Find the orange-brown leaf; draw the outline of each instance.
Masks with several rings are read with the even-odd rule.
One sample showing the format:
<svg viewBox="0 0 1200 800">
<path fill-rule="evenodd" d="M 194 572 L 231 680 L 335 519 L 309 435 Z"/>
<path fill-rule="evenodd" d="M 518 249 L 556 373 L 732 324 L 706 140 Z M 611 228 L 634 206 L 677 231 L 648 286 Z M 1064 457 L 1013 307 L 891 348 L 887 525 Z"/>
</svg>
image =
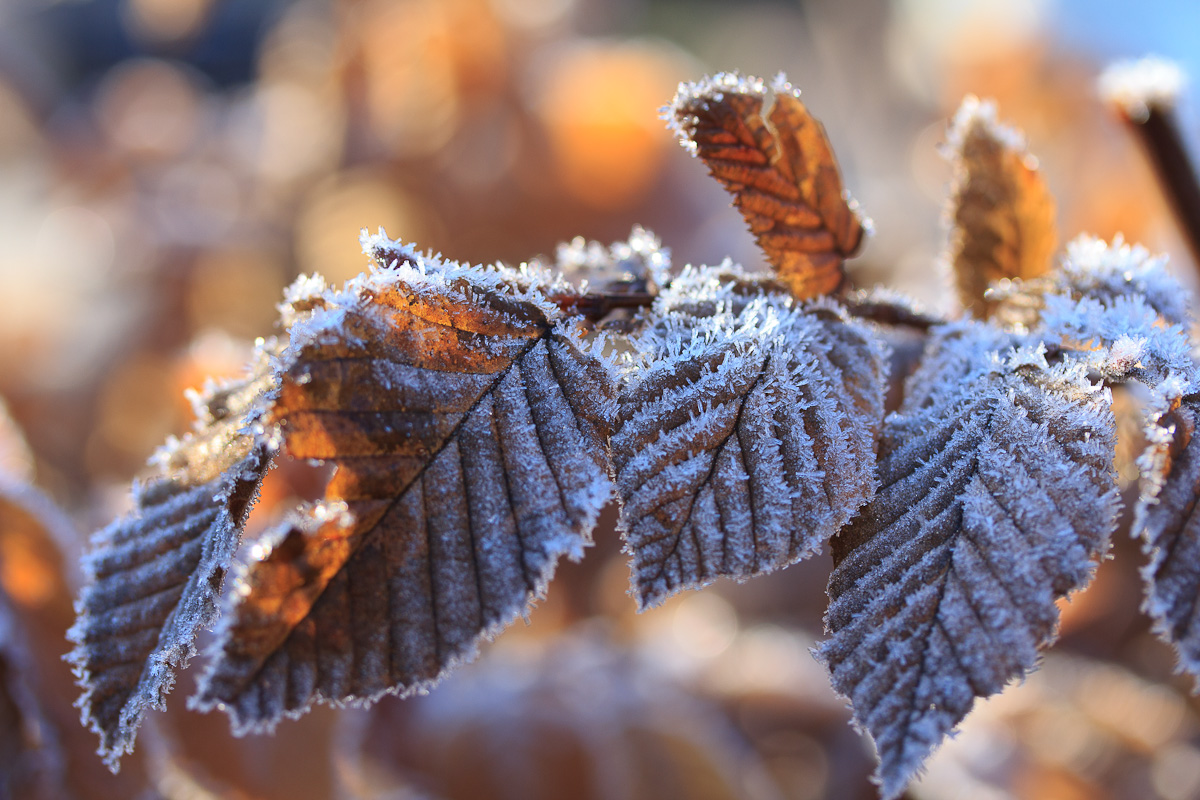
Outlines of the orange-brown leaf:
<svg viewBox="0 0 1200 800">
<path fill-rule="evenodd" d="M 995 105 L 970 96 L 965 99 L 952 123 L 947 151 L 956 170 L 948 215 L 952 225 L 949 238 L 948 261 L 952 264 L 962 308 L 982 317 L 990 316 L 998 305 L 984 296 L 990 285 L 1006 279 L 1028 280 L 1048 274 L 1057 244 L 1054 201 L 1019 132 L 997 123 Z"/>
<path fill-rule="evenodd" d="M 121 777 L 109 775 L 91 753 L 95 745 L 91 733 L 78 725 L 71 669 L 63 658 L 69 645 L 64 634 L 74 617 L 68 571 L 60 547 L 78 538 L 69 517 L 33 487 L 0 474 L 0 798 L 126 798 L 144 790 L 146 778 L 138 761 Z"/>
<path fill-rule="evenodd" d="M 821 124 L 809 114 L 793 87 L 781 78 L 774 83 L 775 100 L 767 121 L 763 117 L 764 87 L 760 80 L 721 73 L 697 84 L 682 84 L 669 113 L 686 147 L 705 161 L 712 174 L 734 195 L 734 200 L 778 276 L 800 300 L 829 294 L 839 289 L 844 281 L 843 263 L 861 244 L 864 228 L 854 204 L 846 198 L 834 154 Z"/>
<path fill-rule="evenodd" d="M 481 638 L 493 634 L 522 614 L 543 590 L 560 556 L 580 557 L 596 516 L 611 492 L 604 453 L 614 391 L 606 365 L 583 347 L 577 330 L 528 271 L 451 265 L 374 238 L 367 247 L 385 267 L 352 281 L 342 292 L 292 298 L 292 309 L 310 309 L 292 320 L 289 345 L 281 357 L 280 387 L 267 414 L 267 423 L 280 426 L 287 454 L 336 465 L 322 502 L 300 510 L 257 542 L 232 594 L 211 667 L 202 682 L 196 705 L 229 709 L 237 731 L 273 726 L 283 715 L 298 715 L 316 700 L 339 701 L 421 689 L 473 654 Z"/>
</svg>

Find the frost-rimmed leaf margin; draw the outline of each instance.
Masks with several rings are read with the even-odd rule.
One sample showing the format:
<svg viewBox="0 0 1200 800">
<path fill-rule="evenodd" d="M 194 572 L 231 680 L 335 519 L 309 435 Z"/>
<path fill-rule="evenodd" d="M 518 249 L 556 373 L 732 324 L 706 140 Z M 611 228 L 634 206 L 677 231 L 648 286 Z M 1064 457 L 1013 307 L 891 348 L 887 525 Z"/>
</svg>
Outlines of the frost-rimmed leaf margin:
<svg viewBox="0 0 1200 800">
<path fill-rule="evenodd" d="M 815 553 L 873 493 L 874 446 L 882 424 L 888 350 L 870 325 L 849 317 L 842 306 L 828 297 L 797 303 L 775 279 L 748 273 L 728 261 L 718 267 L 686 268 L 658 298 L 631 344 L 611 448 L 621 507 L 618 524 L 631 560 L 631 591 L 643 610 L 678 592 L 705 586 L 721 576 L 741 581 L 787 567 Z"/>
<path fill-rule="evenodd" d="M 873 227 L 846 191 L 834 153 L 823 126 L 802 103 L 799 91 L 780 72 L 770 84 L 775 99 L 768 114 L 762 114 L 767 89 L 762 79 L 730 72 L 681 83 L 671 104 L 663 110 L 663 117 L 686 151 L 702 160 L 714 178 L 728 191 L 778 278 L 802 301 L 834 293 L 845 284 L 844 260 L 856 254 Z"/>
<path fill-rule="evenodd" d="M 1200 495 L 1200 460 L 1195 430 L 1200 417 L 1200 366 L 1189 330 L 1192 320 L 1189 294 L 1166 270 L 1166 256 L 1152 256 L 1144 247 L 1127 245 L 1119 235 L 1109 244 L 1091 237 L 1080 237 L 1067 249 L 1060 294 L 1046 296 L 1043 320 L 1052 337 L 1069 346 L 1087 338 L 1085 358 L 1090 368 L 1110 382 L 1130 384 L 1131 393 L 1140 403 L 1146 448 L 1137 460 L 1140 487 L 1130 534 L 1141 539 L 1147 561 L 1141 568 L 1144 591 L 1142 610 L 1151 619 L 1153 632 L 1176 651 L 1177 669 L 1192 676 L 1200 690 L 1200 620 L 1195 599 L 1200 591 L 1200 521 L 1195 499 Z"/>
<path fill-rule="evenodd" d="M 1087 583 L 1115 527 L 1119 502 L 1111 463 L 1115 434 L 1108 390 L 1091 383 L 1081 362 L 1047 363 L 1044 348 L 980 323 L 960 322 L 935 330 L 924 364 L 907 382 L 905 405 L 887 419 L 879 457 L 880 487 L 875 498 L 834 541 L 835 569 L 831 575 L 826 626 L 832 635 L 815 652 L 829 670 L 835 690 L 850 702 L 856 723 L 875 741 L 881 763 L 875 777 L 885 798 L 898 797 L 938 743 L 968 714 L 976 696 L 988 696 L 1036 666 L 1038 653 L 1055 639 L 1058 612 L 1053 600 Z M 1027 472 L 1022 487 L 1012 488 L 1017 472 L 1004 466 L 1058 450 L 1076 469 Z M 1041 541 L 1023 560 L 1008 548 L 1031 548 L 1026 529 L 1036 521 L 1064 535 Z M 1027 508 L 1004 529 L 1006 516 L 1031 505 L 1034 490 L 1044 492 L 1049 509 Z M 986 571 L 1001 588 L 990 592 L 967 585 Z M 1054 507 L 1054 495 L 1086 498 L 1069 509 Z M 1027 445 L 992 438 L 1006 431 L 1031 438 Z M 983 655 L 979 635 L 1002 643 Z M 1085 486 L 1067 490 L 1065 480 L 1075 474 Z M 1002 501 L 988 498 L 1005 489 L 1015 494 Z M 1106 523 L 1093 530 L 1097 507 Z M 1055 466 L 1029 462 L 1022 471 Z M 1018 611 L 1028 630 L 1009 617 Z M 1010 593 L 1003 580 L 1022 585 Z M 1010 412 L 995 424 L 1001 406 Z M 1068 410 L 1078 424 L 1068 429 Z M 976 421 L 974 433 L 963 416 Z M 1050 546 L 1058 537 L 1061 553 Z M 910 699 L 898 696 L 905 685 Z M 990 472 L 995 486 L 983 481 Z"/>
<path fill-rule="evenodd" d="M 133 509 L 94 535 L 82 563 L 86 581 L 76 602 L 77 618 L 66 637 L 77 646 L 67 655 L 83 692 L 77 701 L 83 723 L 101 737 L 98 752 L 112 772 L 117 773 L 121 757 L 133 751 L 138 727 L 149 710 L 163 710 L 177 671 L 185 668 L 196 653 L 195 637 L 217 619 L 218 598 L 260 485 L 273 460 L 277 440 L 262 427 L 260 401 L 272 391 L 273 374 L 269 365 L 272 343 L 261 346 L 249 378 L 219 383 L 210 381 L 201 392 L 191 394 L 195 415 L 194 429 L 180 441 L 173 437 L 149 460 L 156 472 L 144 482 L 135 480 L 132 491 Z"/>
<path fill-rule="evenodd" d="M 383 308 L 422 307 L 419 317 L 432 326 L 435 319 L 499 358 L 508 358 L 498 339 L 520 333 L 528 340 L 467 409 L 413 478 L 384 503 L 387 509 L 360 531 L 346 552 L 318 569 L 316 588 L 295 621 L 267 622 L 265 653 L 250 656 L 250 676 L 238 685 L 236 658 L 240 624 L 255 625 L 243 612 L 252 615 L 257 575 L 268 575 L 273 554 L 354 524 L 352 509 L 339 504 L 332 481 L 325 498 L 259 541 L 239 570 L 234 590 L 229 593 L 208 666 L 190 706 L 204 710 L 218 706 L 231 714 L 235 734 L 270 730 L 282 719 L 302 715 L 314 702 L 366 704 L 386 694 L 405 695 L 429 690 L 453 667 L 475 657 L 480 642 L 494 636 L 525 613 L 544 592 L 561 555 L 577 560 L 590 543 L 590 531 L 612 492 L 607 470 L 600 456 L 572 456 L 579 464 L 591 457 L 596 463 L 583 484 L 569 489 L 559 485 L 563 513 L 570 526 L 538 541 L 537 574 L 529 577 L 518 601 L 507 602 L 478 628 L 471 628 L 467 642 L 445 654 L 437 650 L 435 671 L 407 681 L 399 680 L 390 666 L 386 686 L 376 681 L 362 690 L 326 691 L 317 676 L 297 696 L 280 698 L 269 709 L 264 699 L 249 714 L 233 701 L 249 691 L 266 692 L 255 683 L 280 653 L 279 669 L 291 669 L 286 650 L 298 626 L 320 612 L 321 598 L 343 570 L 350 569 L 371 536 L 380 547 L 387 547 L 387 536 L 402 534 L 380 528 L 393 509 L 403 509 L 413 488 L 438 464 L 444 450 L 452 445 L 459 453 L 459 432 L 472 425 L 476 406 L 486 398 L 491 409 L 492 395 L 516 368 L 524 375 L 526 355 L 554 359 L 558 348 L 580 360 L 578 379 L 586 373 L 601 384 L 613 382 L 615 369 L 602 336 L 587 340 L 579 317 L 566 313 L 549 295 L 572 288 L 538 265 L 473 267 L 444 261 L 388 239 L 384 233 L 363 239 L 364 249 L 380 263 L 367 274 L 350 281 L 336 293 L 314 283 L 299 305 L 312 311 L 290 325 L 291 342 L 281 357 L 284 384 L 306 385 L 312 378 L 290 372 L 303 371 L 308 352 L 351 340 L 368 328 L 375 301 L 392 291 L 396 305 Z M 591 440 L 600 454 L 614 403 L 603 390 L 589 394 L 580 386 L 568 391 L 559 385 L 581 438 Z M 522 518 L 518 524 L 526 534 L 539 531 L 544 522 Z M 542 443 L 543 456 L 564 467 L 562 480 L 569 478 L 561 455 L 552 457 Z M 430 582 L 430 601 L 436 608 L 443 601 L 437 586 Z M 435 569 L 432 549 L 424 556 L 431 571 Z M 433 637 L 441 642 L 435 611 Z M 287 426 L 283 428 L 284 450 L 289 449 Z M 467 516 L 476 513 L 467 496 Z M 397 646 L 390 631 L 385 646 Z M 456 311 L 478 305 L 478 313 Z M 431 524 L 431 517 L 421 516 L 422 526 Z M 480 571 L 476 561 L 476 584 L 479 589 Z M 403 347 L 395 352 L 406 358 Z"/>
</svg>

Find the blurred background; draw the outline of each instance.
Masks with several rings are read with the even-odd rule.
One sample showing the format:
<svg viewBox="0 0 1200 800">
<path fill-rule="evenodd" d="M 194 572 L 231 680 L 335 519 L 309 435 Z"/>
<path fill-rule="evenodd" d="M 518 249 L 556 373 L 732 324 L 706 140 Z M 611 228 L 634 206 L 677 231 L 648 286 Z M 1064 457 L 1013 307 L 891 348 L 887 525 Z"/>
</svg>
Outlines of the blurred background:
<svg viewBox="0 0 1200 800">
<path fill-rule="evenodd" d="M 337 283 L 367 266 L 356 239 L 365 226 L 469 262 L 524 261 L 578 235 L 610 244 L 639 223 L 659 234 L 679 265 L 732 259 L 756 267 L 761 260 L 726 194 L 678 147 L 658 116 L 680 81 L 731 68 L 766 77 L 784 70 L 828 129 L 850 190 L 875 222 L 875 233 L 850 270 L 857 285 L 887 284 L 947 313 L 954 310 L 939 261 L 948 166 L 938 154 L 947 120 L 967 91 L 998 99 L 1002 118 L 1025 131 L 1057 198 L 1061 236 L 1117 234 L 1167 253 L 1179 277 L 1194 287 L 1196 271 L 1135 141 L 1095 96 L 1094 79 L 1108 61 L 1156 52 L 1200 76 L 1200 6 L 1188 3 L 1067 0 L 930 0 L 720 3 L 673 0 L 0 0 L 0 394 L 14 419 L 18 471 L 66 508 L 78 531 L 95 530 L 127 506 L 128 483 L 167 435 L 185 430 L 190 412 L 182 392 L 210 375 L 237 374 L 254 337 L 272 335 L 281 289 L 301 273 L 318 272 Z M 754 583 L 687 595 L 639 618 L 624 591 L 629 577 L 610 521 L 584 564 L 564 566 L 545 604 L 427 699 L 385 701 L 370 712 L 320 711 L 269 738 L 230 740 L 225 719 L 185 712 L 186 676 L 168 714 L 145 731 L 127 781 L 145 780 L 152 797 L 704 797 L 871 798 L 872 755 L 806 650 L 820 633 L 828 556 Z M 911 792 L 913 797 L 1200 798 L 1200 708 L 1139 615 L 1138 548 L 1121 535 L 1094 588 L 1065 607 L 1064 641 L 1025 685 L 981 706 Z M 1178 113 L 1190 145 L 1200 145 L 1194 90 L 1185 91 Z M 81 537 L 63 541 L 68 582 Z M 95 745 L 71 731 L 66 746 Z"/>
</svg>

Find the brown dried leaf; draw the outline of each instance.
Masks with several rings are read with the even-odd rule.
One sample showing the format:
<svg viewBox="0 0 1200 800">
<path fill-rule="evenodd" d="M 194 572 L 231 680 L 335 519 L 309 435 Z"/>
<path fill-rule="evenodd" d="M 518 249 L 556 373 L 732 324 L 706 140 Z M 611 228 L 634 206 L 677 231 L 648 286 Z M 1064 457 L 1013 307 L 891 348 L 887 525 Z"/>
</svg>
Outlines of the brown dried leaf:
<svg viewBox="0 0 1200 800">
<path fill-rule="evenodd" d="M 654 606 L 672 594 L 723 577 L 744 579 L 788 566 L 818 550 L 874 492 L 874 446 L 882 424 L 886 366 L 885 351 L 869 328 L 847 318 L 842 308 L 824 300 L 798 307 L 770 281 L 758 282 L 738 270 L 686 270 L 654 304 L 653 323 L 635 343 L 645 364 L 620 396 L 617 427 L 610 444 L 622 508 L 620 524 L 633 560 L 633 591 L 642 607 Z"/>
<path fill-rule="evenodd" d="M 71 618 L 70 592 L 67 588 L 57 538 L 75 535 L 67 519 L 52 503 L 33 488 L 0 474 L 0 798 L 53 798 L 75 796 L 64 779 L 65 759 L 57 723 L 74 721 L 53 719 L 53 711 L 67 711 L 65 702 L 56 710 L 48 701 L 56 690 L 70 689 L 69 669 L 59 662 L 66 647 L 61 638 Z"/>
<path fill-rule="evenodd" d="M 881 763 L 877 774 L 885 798 L 898 797 L 929 754 L 971 709 L 975 698 L 991 695 L 1036 666 L 1039 652 L 1055 639 L 1058 615 L 1054 600 L 1085 584 L 1109 540 L 1119 503 L 1112 467 L 1115 429 L 1107 391 L 1091 386 L 1079 364 L 1047 365 L 1040 349 L 1020 347 L 1010 337 L 975 322 L 943 328 L 932 340 L 923 365 L 908 381 L 905 405 L 885 425 L 879 453 L 879 488 L 876 496 L 834 541 L 835 568 L 830 578 L 827 626 L 832 635 L 818 650 L 836 690 L 851 701 L 857 722 L 873 736 Z"/>
<path fill-rule="evenodd" d="M 133 489 L 134 510 L 97 533 L 83 564 L 89 578 L 78 603 L 79 616 L 68 637 L 78 646 L 69 654 L 84 692 L 79 701 L 85 723 L 101 736 L 100 753 L 115 772 L 123 755 L 132 751 L 137 729 L 148 709 L 163 709 L 177 670 L 185 667 L 196 650 L 194 642 L 198 632 L 216 620 L 218 596 L 257 490 L 270 464 L 273 445 L 253 430 L 263 397 L 273 380 L 266 359 L 253 377 L 222 387 L 211 387 L 204 396 L 197 397 L 195 430 L 180 442 L 171 442 L 155 457 L 156 473 Z"/>
<path fill-rule="evenodd" d="M 768 123 L 761 116 L 765 91 L 761 80 L 722 73 L 695 84 L 682 83 L 668 114 L 686 148 L 705 161 L 711 172 L 734 196 L 734 200 L 779 278 L 800 301 L 830 294 L 841 288 L 844 279 L 843 260 L 858 251 L 865 229 L 853 203 L 847 199 L 834 155 L 823 128 L 799 100 L 799 94 L 781 75 L 772 86 L 775 96 Z"/>
<path fill-rule="evenodd" d="M 79 537 L 68 517 L 35 488 L 0 475 L 0 797 L 41 798 L 128 798 L 144 788 L 147 782 L 137 759 L 122 776 L 113 776 L 95 759 L 93 735 L 78 725 L 78 712 L 71 702 L 74 696 L 73 676 L 64 656 L 69 646 L 64 636 L 74 617 L 71 591 L 61 547 L 75 543 Z"/>
<path fill-rule="evenodd" d="M 952 121 L 946 153 L 955 167 L 948 214 L 951 224 L 947 259 L 952 266 L 962 307 L 983 319 L 995 312 L 998 302 L 984 295 L 991 285 L 1007 279 L 1032 280 L 1050 272 L 1057 241 L 1054 201 L 1020 133 L 997 122 L 995 104 L 967 96 Z"/>
<path fill-rule="evenodd" d="M 65 788 L 62 783 L 62 754 L 39 707 L 39 700 L 27 680 L 38 671 L 5 593 L 0 590 L 0 798 L 51 798 L 63 796 Z"/>
<path fill-rule="evenodd" d="M 270 422 L 280 425 L 289 455 L 336 465 L 323 502 L 301 511 L 257 543 L 236 585 L 195 704 L 202 708 L 221 706 L 232 715 L 236 732 L 271 727 L 284 715 L 297 716 L 315 701 L 369 700 L 387 692 L 409 693 L 430 686 L 453 664 L 472 658 L 480 640 L 507 626 L 541 596 L 560 556 L 581 557 L 596 516 L 611 494 L 604 454 L 613 390 L 607 364 L 584 346 L 572 322 L 546 295 L 536 271 L 457 266 L 374 237 L 365 244 L 387 266 L 350 282 L 342 292 L 293 292 L 292 307 L 312 309 L 291 324 L 291 343 L 282 357 L 281 388 L 269 411 Z"/>
</svg>

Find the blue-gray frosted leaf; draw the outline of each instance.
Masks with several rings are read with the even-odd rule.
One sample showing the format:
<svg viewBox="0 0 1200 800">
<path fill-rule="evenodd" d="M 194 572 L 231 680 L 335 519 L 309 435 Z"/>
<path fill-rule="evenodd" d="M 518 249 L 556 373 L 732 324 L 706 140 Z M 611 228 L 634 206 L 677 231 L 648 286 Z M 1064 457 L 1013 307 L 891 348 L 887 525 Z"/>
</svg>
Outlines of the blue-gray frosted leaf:
<svg viewBox="0 0 1200 800">
<path fill-rule="evenodd" d="M 1200 420 L 1200 397 L 1191 395 L 1183 398 L 1176 407 L 1163 414 L 1150 430 L 1150 446 L 1139 462 L 1144 474 L 1141 497 L 1136 510 L 1135 529 L 1142 534 L 1150 560 L 1141 571 L 1147 588 L 1143 609 L 1154 621 L 1155 632 L 1175 647 L 1181 668 L 1200 681 L 1200 580 L 1200 509 L 1196 506 L 1200 493 L 1200 440 L 1196 436 L 1197 424 Z"/>
<path fill-rule="evenodd" d="M 1143 417 L 1147 448 L 1138 460 L 1141 482 L 1133 529 L 1143 540 L 1150 562 L 1142 569 L 1146 593 L 1143 608 L 1153 621 L 1157 633 L 1176 648 L 1181 668 L 1200 678 L 1200 621 L 1195 620 L 1196 598 L 1200 591 L 1200 521 L 1194 519 L 1196 497 L 1200 491 L 1200 459 L 1193 439 L 1200 405 L 1197 394 L 1200 384 L 1192 341 L 1185 326 L 1189 325 L 1188 294 L 1166 270 L 1166 257 L 1153 258 L 1143 247 L 1126 245 L 1118 236 L 1111 244 L 1086 236 L 1072 242 L 1063 263 L 1057 292 L 1046 296 L 1042 319 L 1048 341 L 1069 347 L 1083 345 L 1088 365 L 1111 381 L 1135 380 L 1144 386 L 1134 394 L 1144 400 Z"/>
<path fill-rule="evenodd" d="M 1166 269 L 1167 259 L 1165 255 L 1153 256 L 1144 246 L 1127 244 L 1119 233 L 1110 243 L 1096 237 L 1082 235 L 1069 242 L 1057 275 L 1058 282 L 1072 294 L 1107 302 L 1130 295 L 1138 295 L 1168 322 L 1187 325 L 1192 318 L 1189 308 L 1189 294 Z"/>
<path fill-rule="evenodd" d="M 1118 238 L 1111 245 L 1085 236 L 1071 243 L 1055 288 L 1044 296 L 1040 319 L 1041 331 L 1047 345 L 1084 352 L 1089 366 L 1110 381 L 1137 380 L 1152 387 L 1174 375 L 1188 382 L 1194 371 L 1192 345 L 1186 329 L 1189 317 L 1186 308 L 1187 293 L 1165 270 L 1165 259 L 1152 259 L 1144 248 L 1127 246 Z"/>
<path fill-rule="evenodd" d="M 1039 651 L 1055 639 L 1058 615 L 1054 600 L 1085 584 L 1109 541 L 1119 503 L 1113 472 L 1115 429 L 1108 391 L 1091 385 L 1078 365 L 1048 366 L 1039 349 L 1011 349 L 1012 338 L 975 322 L 942 328 L 931 341 L 923 366 L 908 380 L 905 404 L 886 421 L 880 445 L 878 494 L 833 542 L 836 566 L 828 584 L 831 601 L 825 622 L 832 637 L 820 646 L 819 657 L 830 671 L 834 688 L 850 700 L 856 721 L 873 737 L 881 763 L 877 775 L 886 799 L 898 796 L 929 754 L 971 709 L 975 698 L 991 695 L 1036 666 Z"/>
<path fill-rule="evenodd" d="M 271 459 L 271 444 L 248 428 L 271 378 L 266 365 L 255 377 L 218 388 L 198 400 L 196 430 L 178 442 L 172 442 L 156 456 L 156 473 L 133 487 L 133 510 L 96 534 L 83 564 L 88 579 L 77 603 L 78 617 L 68 636 L 77 645 L 70 655 L 83 693 L 79 701 L 84 723 L 101 736 L 99 752 L 114 772 L 122 756 L 132 751 L 138 726 L 149 709 L 163 709 L 177 670 L 184 668 L 195 651 L 196 634 L 216 620 L 218 598 L 244 524 Z"/>
<path fill-rule="evenodd" d="M 336 466 L 322 502 L 300 511 L 255 544 L 232 590 L 210 663 L 193 703 L 201 708 L 222 707 L 232 715 L 235 732 L 273 727 L 281 717 L 299 715 L 315 701 L 338 702 L 423 690 L 455 664 L 473 658 L 480 642 L 518 618 L 543 593 L 560 556 L 581 557 L 596 517 L 611 495 L 603 444 L 609 432 L 614 390 L 608 364 L 584 342 L 575 322 L 547 298 L 553 287 L 539 270 L 458 266 L 373 237 L 366 248 L 385 265 L 302 304 L 312 312 L 291 325 L 289 346 L 281 356 L 281 387 L 268 413 L 268 423 L 280 425 L 287 454 Z"/>
<path fill-rule="evenodd" d="M 672 594 L 725 577 L 743 579 L 785 567 L 817 551 L 872 494 L 875 443 L 882 420 L 887 356 L 868 326 L 852 321 L 829 300 L 796 305 L 770 283 L 730 268 L 685 271 L 655 303 L 652 325 L 635 341 L 640 366 L 621 394 L 611 451 L 622 508 L 620 523 L 632 561 L 634 592 L 642 608 L 655 605 Z"/>
</svg>

